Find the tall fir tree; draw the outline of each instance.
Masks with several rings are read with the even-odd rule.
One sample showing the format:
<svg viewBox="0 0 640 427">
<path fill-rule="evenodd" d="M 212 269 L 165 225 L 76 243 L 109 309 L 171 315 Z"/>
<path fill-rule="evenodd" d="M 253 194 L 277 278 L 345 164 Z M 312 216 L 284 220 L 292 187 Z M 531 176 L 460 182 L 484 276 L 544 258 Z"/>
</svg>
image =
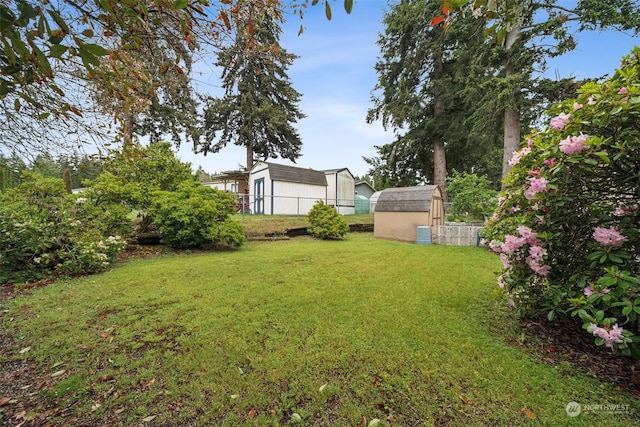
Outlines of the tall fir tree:
<svg viewBox="0 0 640 427">
<path fill-rule="evenodd" d="M 380 35 L 378 43 L 381 50 L 381 56 L 375 67 L 379 77 L 372 98 L 374 105 L 368 112 L 368 121 L 381 120 L 385 127 L 394 129 L 399 135 L 396 141 L 378 148 L 379 159 L 364 159 L 373 166 L 372 174 L 385 176 L 382 180 L 391 185 L 407 185 L 428 181 L 439 185 L 445 194 L 447 170 L 455 169 L 462 171 L 481 171 L 493 176 L 498 152 L 494 147 L 500 143 L 499 126 L 483 126 L 482 130 L 474 131 L 474 124 L 468 120 L 472 111 L 478 107 L 477 101 L 483 94 L 477 89 L 492 73 L 491 68 L 481 60 L 485 57 L 478 53 L 486 48 L 484 33 L 484 21 L 470 17 L 462 18 L 449 30 L 429 25 L 431 20 L 440 10 L 442 4 L 433 0 L 404 0 L 392 6 L 384 18 L 385 33 Z"/>
<path fill-rule="evenodd" d="M 301 155 L 302 142 L 297 131 L 293 125 L 305 116 L 297 107 L 302 95 L 292 87 L 286 70 L 298 56 L 289 53 L 279 45 L 281 15 L 274 13 L 266 13 L 259 19 L 249 19 L 253 24 L 245 31 L 237 31 L 233 44 L 223 48 L 219 54 L 215 65 L 223 68 L 222 79 L 222 86 L 225 92 L 222 98 L 209 97 L 205 100 L 203 138 L 196 150 L 205 154 L 218 152 L 230 142 L 246 148 L 246 168 L 250 169 L 256 159 L 264 159 L 281 157 L 295 162 Z"/>
</svg>

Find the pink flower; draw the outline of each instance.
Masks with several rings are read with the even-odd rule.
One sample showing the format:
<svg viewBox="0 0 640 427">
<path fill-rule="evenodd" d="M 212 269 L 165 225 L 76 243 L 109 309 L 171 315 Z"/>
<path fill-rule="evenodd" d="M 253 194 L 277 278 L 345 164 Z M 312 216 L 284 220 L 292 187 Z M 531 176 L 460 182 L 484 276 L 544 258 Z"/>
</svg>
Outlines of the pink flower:
<svg viewBox="0 0 640 427">
<path fill-rule="evenodd" d="M 501 252 L 500 246 L 501 244 L 502 243 L 497 240 L 492 240 L 489 244 L 490 249 L 494 252 L 499 253 Z"/>
<path fill-rule="evenodd" d="M 586 147 L 586 141 L 588 136 L 581 133 L 578 137 L 571 136 L 565 139 L 560 142 L 559 147 L 560 151 L 566 154 L 571 155 L 583 151 Z"/>
<path fill-rule="evenodd" d="M 550 120 L 550 125 L 553 129 L 558 130 L 559 130 L 563 129 L 566 125 L 570 117 L 570 114 L 560 113 L 559 115 L 555 117 Z"/>
<path fill-rule="evenodd" d="M 622 87 L 619 91 L 618 94 L 619 94 L 623 95 L 628 93 L 628 91 L 626 87 Z"/>
<path fill-rule="evenodd" d="M 536 176 L 540 176 L 541 171 L 540 168 L 535 169 L 537 170 L 529 170 L 528 173 L 529 175 Z"/>
<path fill-rule="evenodd" d="M 532 259 L 536 260 L 540 260 L 547 254 L 547 250 L 546 249 L 542 247 L 537 245 L 534 245 L 529 248 L 529 254 Z"/>
<path fill-rule="evenodd" d="M 501 254 L 500 255 L 500 259 L 503 265 L 504 269 L 509 269 L 510 267 L 510 263 L 507 255 L 503 253 Z"/>
<path fill-rule="evenodd" d="M 549 167 L 553 167 L 556 161 L 556 159 L 555 157 L 550 159 L 544 160 L 544 164 L 548 166 Z"/>
<path fill-rule="evenodd" d="M 540 260 L 534 258 L 530 256 L 528 256 L 525 261 L 532 271 L 539 275 L 544 276 L 548 275 L 548 274 L 550 270 L 550 266 L 541 264 Z"/>
<path fill-rule="evenodd" d="M 615 323 L 609 331 L 608 329 L 599 327 L 592 323 L 589 326 L 588 330 L 605 341 L 605 347 L 613 348 L 613 343 L 623 343 L 623 328 L 621 328 Z"/>
<path fill-rule="evenodd" d="M 502 252 L 508 255 L 512 254 L 526 243 L 526 241 L 524 238 L 513 235 L 506 235 L 505 238 L 505 242 L 501 244 L 501 248 Z"/>
<path fill-rule="evenodd" d="M 583 104 L 580 104 L 576 102 L 573 105 L 573 109 L 574 111 L 578 110 L 583 107 Z"/>
<path fill-rule="evenodd" d="M 509 166 L 514 166 L 519 163 L 522 157 L 526 156 L 527 155 L 531 152 L 531 147 L 529 146 L 521 149 L 513 153 L 512 157 L 509 162 Z"/>
<path fill-rule="evenodd" d="M 588 297 L 591 296 L 594 292 L 593 288 L 590 286 L 586 286 L 583 291 L 584 295 Z"/>
<path fill-rule="evenodd" d="M 593 238 L 599 243 L 605 246 L 610 246 L 615 248 L 620 247 L 624 244 L 624 242 L 628 241 L 627 237 L 624 236 L 612 226 L 608 228 L 596 227 L 593 233 Z"/>
<path fill-rule="evenodd" d="M 590 96 L 589 95 L 587 104 L 590 105 L 594 105 L 596 104 L 596 100 L 595 102 L 592 96 Z"/>
<path fill-rule="evenodd" d="M 521 237 L 525 239 L 525 242 L 531 245 L 539 245 L 539 241 L 537 237 L 537 234 L 528 227 L 522 225 L 517 228 L 517 230 Z"/>
<path fill-rule="evenodd" d="M 534 177 L 529 179 L 530 186 L 524 193 L 526 199 L 532 200 L 536 194 L 542 192 L 546 190 L 548 182 L 549 182 L 546 178 L 542 177 L 536 178 Z"/>
<path fill-rule="evenodd" d="M 504 289 L 507 285 L 506 281 L 505 281 L 503 276 L 501 274 L 498 279 L 498 284 L 501 289 Z"/>
</svg>

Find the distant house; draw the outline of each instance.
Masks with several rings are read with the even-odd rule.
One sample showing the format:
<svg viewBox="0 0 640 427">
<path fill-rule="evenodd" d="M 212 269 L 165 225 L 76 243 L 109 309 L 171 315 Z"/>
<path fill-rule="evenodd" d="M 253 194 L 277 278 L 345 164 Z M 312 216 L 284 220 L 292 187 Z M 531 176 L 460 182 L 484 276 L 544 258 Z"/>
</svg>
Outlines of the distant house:
<svg viewBox="0 0 640 427">
<path fill-rule="evenodd" d="M 355 190 L 356 194 L 363 196 L 369 199 L 371 198 L 371 197 L 375 192 L 376 191 L 373 186 L 366 181 L 360 180 L 362 181 L 357 181 L 355 184 Z"/>
<path fill-rule="evenodd" d="M 347 214 L 351 215 L 355 213 L 355 179 L 351 172 L 346 168 L 337 169 L 324 170 L 327 182 L 327 204 L 335 207 L 340 214 Z"/>
<path fill-rule="evenodd" d="M 237 171 L 228 171 L 212 176 L 211 180 L 203 182 L 203 185 L 213 188 L 216 188 L 222 191 L 238 193 L 246 193 L 248 188 L 249 171 L 239 170 Z"/>
<path fill-rule="evenodd" d="M 437 185 L 384 189 L 380 194 L 375 205 L 374 220 L 374 237 L 393 239 L 411 242 L 417 242 L 417 228 L 420 226 L 433 228 L 444 224 L 444 211 L 441 191 Z"/>
<path fill-rule="evenodd" d="M 259 161 L 251 168 L 248 183 L 252 210 L 254 214 L 306 215 L 318 200 L 327 201 L 327 179 L 324 172 L 311 169 L 282 165 L 263 161 Z"/>
</svg>

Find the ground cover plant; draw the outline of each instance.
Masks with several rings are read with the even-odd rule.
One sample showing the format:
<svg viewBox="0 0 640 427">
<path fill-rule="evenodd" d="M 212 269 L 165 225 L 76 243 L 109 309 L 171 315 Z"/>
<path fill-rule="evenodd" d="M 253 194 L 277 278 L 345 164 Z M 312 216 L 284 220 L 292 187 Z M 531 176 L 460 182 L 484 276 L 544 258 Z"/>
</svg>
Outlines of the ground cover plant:
<svg viewBox="0 0 640 427">
<path fill-rule="evenodd" d="M 612 77 L 601 83 L 588 83 L 579 90 L 577 98 L 564 101 L 551 108 L 549 126 L 529 136 L 525 146 L 512 158 L 513 169 L 505 180 L 506 188 L 498 209 L 485 231 L 492 248 L 500 254 L 504 267 L 499 283 L 509 304 L 521 315 L 526 317 L 547 316 L 549 329 L 576 318 L 581 319 L 585 333 L 593 337 L 595 343 L 640 360 L 640 143 L 640 48 L 635 48 Z"/>
<path fill-rule="evenodd" d="M 416 245 L 373 239 L 370 234 L 349 234 L 344 241 L 323 241 L 307 238 L 282 241 L 250 242 L 240 251 L 134 260 L 101 275 L 58 282 L 2 304 L 3 328 L 11 328 L 16 341 L 11 350 L 0 353 L 4 366 L 18 366 L 32 359 L 45 374 L 41 383 L 18 388 L 14 394 L 0 397 L 0 409 L 9 425 L 46 418 L 53 425 L 180 425 L 262 426 L 291 425 L 324 426 L 398 425 L 589 425 L 628 426 L 636 422 L 640 405 L 638 400 L 563 363 L 552 364 L 506 343 L 504 335 L 511 336 L 514 323 L 508 312 L 494 301 L 493 284 L 500 261 L 491 252 L 478 248 Z M 573 400 L 583 405 L 616 404 L 614 412 L 596 411 L 569 418 L 565 406 Z M 41 397 L 39 406 L 26 406 L 34 393 Z"/>
</svg>

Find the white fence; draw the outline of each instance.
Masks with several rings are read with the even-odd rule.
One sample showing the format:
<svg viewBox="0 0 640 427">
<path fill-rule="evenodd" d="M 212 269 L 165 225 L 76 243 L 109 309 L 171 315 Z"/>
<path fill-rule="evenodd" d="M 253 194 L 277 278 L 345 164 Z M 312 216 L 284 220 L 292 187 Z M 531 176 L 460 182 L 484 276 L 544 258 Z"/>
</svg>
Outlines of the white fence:
<svg viewBox="0 0 640 427">
<path fill-rule="evenodd" d="M 431 232 L 432 236 L 432 242 L 436 244 L 462 246 L 477 246 L 479 243 L 480 237 L 480 232 L 484 226 L 484 224 L 472 223 L 464 223 L 446 222 L 444 225 L 434 226 Z"/>
<path fill-rule="evenodd" d="M 322 200 L 325 204 L 329 204 L 335 207 L 342 215 L 355 214 L 355 200 L 338 199 L 336 206 L 334 197 L 329 200 L 327 198 L 321 199 L 305 197 L 263 195 L 247 194 L 238 194 L 234 209 L 241 214 L 260 214 L 289 215 L 300 216 L 307 215 L 313 206 L 318 200 Z"/>
</svg>

